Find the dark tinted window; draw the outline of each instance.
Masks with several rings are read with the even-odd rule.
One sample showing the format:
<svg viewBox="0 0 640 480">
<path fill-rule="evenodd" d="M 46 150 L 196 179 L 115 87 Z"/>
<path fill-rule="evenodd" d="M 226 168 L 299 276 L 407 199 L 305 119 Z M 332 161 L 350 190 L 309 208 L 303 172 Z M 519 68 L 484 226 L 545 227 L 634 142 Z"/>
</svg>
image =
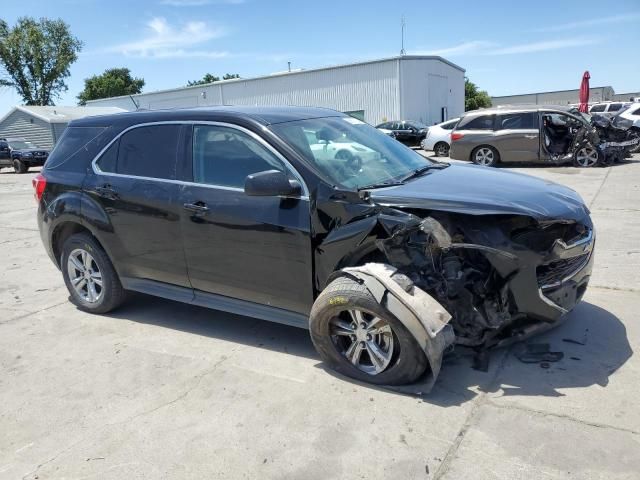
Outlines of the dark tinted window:
<svg viewBox="0 0 640 480">
<path fill-rule="evenodd" d="M 498 118 L 498 123 L 497 130 L 506 129 L 513 129 L 518 130 L 529 129 L 533 129 L 537 128 L 536 122 L 537 114 L 533 112 L 525 112 L 521 113 L 515 113 L 499 115 Z"/>
<path fill-rule="evenodd" d="M 451 130 L 455 127 L 458 122 L 457 120 L 455 121 L 453 121 L 441 124 L 440 127 L 443 129 L 447 130 Z"/>
<path fill-rule="evenodd" d="M 100 170 L 104 172 L 115 173 L 116 171 L 118 153 L 119 143 L 119 138 L 101 155 L 99 161 L 97 162 Z"/>
<path fill-rule="evenodd" d="M 590 112 L 604 112 L 606 105 L 604 104 L 599 104 L 591 107 Z"/>
<path fill-rule="evenodd" d="M 392 124 L 390 122 L 386 122 L 381 124 L 380 124 L 375 128 L 390 129 L 391 129 Z"/>
<path fill-rule="evenodd" d="M 459 127 L 460 129 L 471 130 L 493 130 L 493 116 L 486 115 L 473 118 Z"/>
<path fill-rule="evenodd" d="M 640 116 L 640 107 L 637 108 L 633 111 L 631 111 L 631 115 Z"/>
<path fill-rule="evenodd" d="M 47 160 L 45 166 L 46 169 L 52 169 L 57 168 L 71 160 L 77 158 L 85 162 L 93 159 L 108 140 L 108 135 L 102 135 L 107 131 L 107 127 L 67 127 L 60 138 Z"/>
<path fill-rule="evenodd" d="M 180 125 L 151 125 L 132 129 L 121 136 L 119 143 L 116 171 L 119 174 L 167 179 L 175 179 L 176 160 L 178 140 Z"/>
<path fill-rule="evenodd" d="M 622 104 L 620 103 L 613 103 L 609 105 L 609 107 L 608 111 L 612 112 L 615 111 L 619 111 L 622 106 Z"/>
<path fill-rule="evenodd" d="M 286 172 L 284 165 L 275 155 L 252 137 L 236 129 L 226 127 L 203 125 L 195 125 L 193 132 L 193 177 L 195 182 L 229 187 L 244 188 L 246 177 L 251 174 L 274 169 Z"/>
</svg>

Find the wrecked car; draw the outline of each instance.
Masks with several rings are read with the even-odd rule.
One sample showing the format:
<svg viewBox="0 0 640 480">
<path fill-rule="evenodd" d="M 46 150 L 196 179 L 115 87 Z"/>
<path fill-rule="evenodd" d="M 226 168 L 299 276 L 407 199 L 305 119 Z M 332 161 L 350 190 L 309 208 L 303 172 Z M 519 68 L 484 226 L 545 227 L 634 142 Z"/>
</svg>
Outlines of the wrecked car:
<svg viewBox="0 0 640 480">
<path fill-rule="evenodd" d="M 638 131 L 631 126 L 614 125 L 611 119 L 582 114 L 574 107 L 535 105 L 531 106 L 502 106 L 468 112 L 459 122 L 451 134 L 450 158 L 471 161 L 482 166 L 496 166 L 499 162 L 540 163 L 555 165 L 570 163 L 577 167 L 592 167 L 600 165 L 609 165 L 621 159 L 640 142 Z"/>
<path fill-rule="evenodd" d="M 381 385 L 433 384 L 445 353 L 457 344 L 482 352 L 555 326 L 583 297 L 591 274 L 595 235 L 589 212 L 579 195 L 566 187 L 524 175 L 468 165 L 433 162 L 358 119 L 327 109 L 294 107 L 220 107 L 201 109 L 136 112 L 74 120 L 68 126 L 41 173 L 33 179 L 41 238 L 51 259 L 61 271 L 72 301 L 79 309 L 100 315 L 121 306 L 128 290 L 308 329 L 317 351 L 326 364 L 349 377 Z M 363 157 L 355 147 L 349 156 L 319 154 L 318 145 L 362 145 Z"/>
</svg>

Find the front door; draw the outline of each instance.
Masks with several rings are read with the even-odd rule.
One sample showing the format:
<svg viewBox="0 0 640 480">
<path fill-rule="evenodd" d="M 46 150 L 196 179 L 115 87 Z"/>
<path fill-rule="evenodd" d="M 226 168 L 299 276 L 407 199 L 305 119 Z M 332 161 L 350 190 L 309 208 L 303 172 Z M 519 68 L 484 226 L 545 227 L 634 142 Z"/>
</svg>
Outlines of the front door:
<svg viewBox="0 0 640 480">
<path fill-rule="evenodd" d="M 126 132 L 107 149 L 96 162 L 96 171 L 90 171 L 83 188 L 95 202 L 95 211 L 91 211 L 92 202 L 83 207 L 83 216 L 91 218 L 112 258 L 117 260 L 116 268 L 125 283 L 131 279 L 153 280 L 190 288 L 180 233 L 180 217 L 182 209 L 179 199 L 179 185 L 176 181 L 176 163 L 181 125 L 175 124 L 157 124 L 137 127 Z"/>
<path fill-rule="evenodd" d="M 506 162 L 534 162 L 539 159 L 540 149 L 540 136 L 538 116 L 537 112 L 516 112 L 497 115 L 495 121 L 494 144 L 500 153 L 501 161 Z"/>
<path fill-rule="evenodd" d="M 11 165 L 11 160 L 10 149 L 8 143 L 5 141 L 0 141 L 0 166 L 4 166 Z"/>
<path fill-rule="evenodd" d="M 300 198 L 263 197 L 247 196 L 244 192 L 244 183 L 247 175 L 263 171 L 277 169 L 295 177 L 295 173 L 282 157 L 252 132 L 227 124 L 195 124 L 192 131 L 191 152 L 187 159 L 192 167 L 192 179 L 181 188 L 180 201 L 183 205 L 182 218 L 183 241 L 191 283 L 196 292 L 206 292 L 307 314 L 313 301 L 309 203 L 306 193 Z"/>
</svg>

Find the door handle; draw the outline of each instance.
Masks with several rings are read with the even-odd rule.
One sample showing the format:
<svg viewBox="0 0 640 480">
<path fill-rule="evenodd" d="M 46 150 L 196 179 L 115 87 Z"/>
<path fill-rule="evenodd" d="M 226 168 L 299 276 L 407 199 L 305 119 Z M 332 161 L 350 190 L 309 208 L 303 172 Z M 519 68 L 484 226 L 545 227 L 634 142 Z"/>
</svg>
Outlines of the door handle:
<svg viewBox="0 0 640 480">
<path fill-rule="evenodd" d="M 184 209 L 197 213 L 206 213 L 209 211 L 209 207 L 203 202 L 195 202 L 193 203 L 184 203 L 183 205 Z"/>
<path fill-rule="evenodd" d="M 95 190 L 98 195 L 99 196 L 103 198 L 114 200 L 118 198 L 118 196 L 117 192 L 113 189 L 111 185 L 107 184 L 104 184 L 106 185 L 96 187 Z"/>
</svg>

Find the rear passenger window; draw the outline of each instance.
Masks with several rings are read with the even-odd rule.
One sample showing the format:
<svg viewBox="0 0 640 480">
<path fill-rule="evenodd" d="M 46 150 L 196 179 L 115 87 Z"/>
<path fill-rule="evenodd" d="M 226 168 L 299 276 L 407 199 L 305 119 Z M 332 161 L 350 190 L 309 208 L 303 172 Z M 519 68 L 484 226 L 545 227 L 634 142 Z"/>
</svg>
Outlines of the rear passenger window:
<svg viewBox="0 0 640 480">
<path fill-rule="evenodd" d="M 636 108 L 634 112 L 633 110 L 631 113 L 631 115 L 637 116 L 640 116 L 640 107 L 638 108 Z"/>
<path fill-rule="evenodd" d="M 149 125 L 151 126 L 138 127 L 126 132 L 105 151 L 100 158 L 98 164 L 101 171 L 126 175 L 148 177 L 164 179 L 176 179 L 176 160 L 180 125 Z"/>
<path fill-rule="evenodd" d="M 606 105 L 604 104 L 600 104 L 598 105 L 594 105 L 590 110 L 590 112 L 604 112 Z"/>
<path fill-rule="evenodd" d="M 193 177 L 195 182 L 219 186 L 243 188 L 248 175 L 268 170 L 278 170 L 287 173 L 283 164 L 275 155 L 256 140 L 247 134 L 236 129 L 222 126 L 196 125 L 193 131 Z"/>
<path fill-rule="evenodd" d="M 622 106 L 622 104 L 618 103 L 613 103 L 609 105 L 609 107 L 608 111 L 611 112 L 620 110 L 620 109 Z"/>
<path fill-rule="evenodd" d="M 493 130 L 493 120 L 494 122 L 493 116 L 486 115 L 484 116 L 480 116 L 472 119 L 465 124 L 460 126 L 459 129 L 470 130 Z"/>
<path fill-rule="evenodd" d="M 445 123 L 440 125 L 441 128 L 445 130 L 451 130 L 455 127 L 458 122 L 457 121 L 453 121 L 451 122 Z"/>
<path fill-rule="evenodd" d="M 537 128 L 536 122 L 537 114 L 533 112 L 527 112 L 523 113 L 516 113 L 500 115 L 498 118 L 498 125 L 497 129 L 500 130 L 512 129 L 516 130 L 533 129 Z"/>
</svg>

